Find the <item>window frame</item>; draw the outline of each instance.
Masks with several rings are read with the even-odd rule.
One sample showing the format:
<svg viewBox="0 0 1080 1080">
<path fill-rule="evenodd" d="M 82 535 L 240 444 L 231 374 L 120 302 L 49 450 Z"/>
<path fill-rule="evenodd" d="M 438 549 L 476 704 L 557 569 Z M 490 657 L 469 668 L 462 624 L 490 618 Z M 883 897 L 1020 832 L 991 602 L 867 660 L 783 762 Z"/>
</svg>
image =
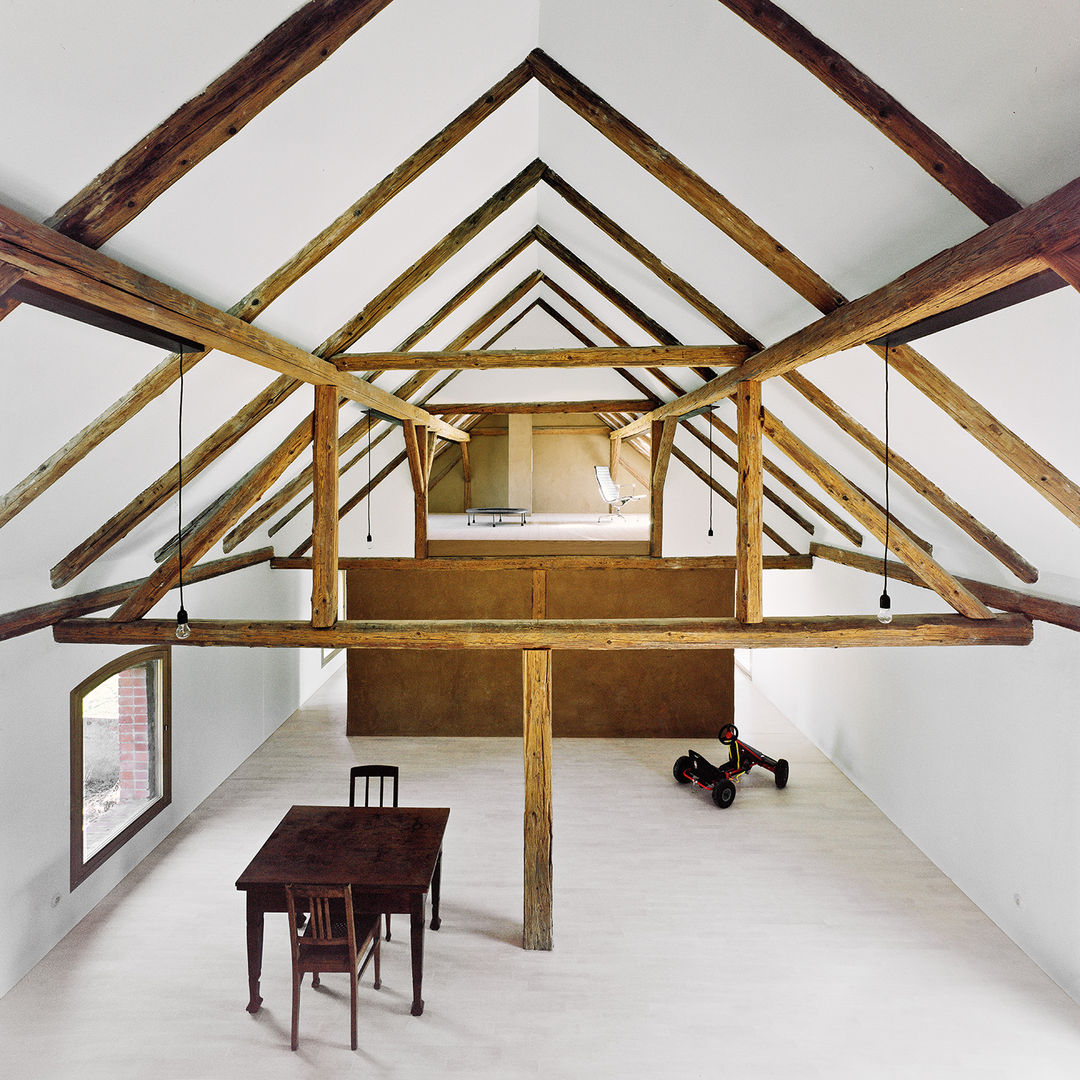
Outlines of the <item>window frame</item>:
<svg viewBox="0 0 1080 1080">
<path fill-rule="evenodd" d="M 125 654 L 95 671 L 70 692 L 70 892 L 74 889 L 124 846 L 154 818 L 171 804 L 171 649 L 167 646 L 154 646 Z M 159 731 L 159 749 L 161 788 L 159 796 L 121 830 L 88 858 L 84 858 L 84 778 L 83 773 L 84 751 L 83 743 L 84 723 L 82 703 L 90 691 L 129 668 L 149 663 L 158 662 L 158 693 L 156 705 L 160 714 Z"/>
</svg>

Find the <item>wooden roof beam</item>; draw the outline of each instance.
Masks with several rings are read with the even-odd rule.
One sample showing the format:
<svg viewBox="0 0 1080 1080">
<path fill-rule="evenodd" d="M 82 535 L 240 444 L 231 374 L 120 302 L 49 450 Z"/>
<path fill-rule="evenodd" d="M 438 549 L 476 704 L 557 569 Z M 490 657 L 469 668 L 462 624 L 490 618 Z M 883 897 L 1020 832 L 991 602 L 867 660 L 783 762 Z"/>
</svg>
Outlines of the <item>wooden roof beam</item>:
<svg viewBox="0 0 1080 1080">
<path fill-rule="evenodd" d="M 348 398 L 392 416 L 424 421 L 439 426 L 439 422 L 395 399 L 384 391 L 342 373 L 325 360 L 241 320 L 33 222 L 9 208 L 0 206 L 0 261 L 23 268 L 36 284 L 153 326 L 186 339 L 190 339 L 305 382 L 335 386 Z M 445 438 L 464 438 L 444 425 Z"/>
<path fill-rule="evenodd" d="M 1080 632 L 1080 605 L 1052 600 L 957 575 L 956 580 L 991 608 L 1023 614 L 1029 618 L 1047 622 Z M 814 557 L 821 558 L 882 577 L 882 559 L 823 544 L 811 543 L 809 553 Z M 888 578 L 925 588 L 925 583 L 907 566 L 890 560 L 888 564 Z"/>
<path fill-rule="evenodd" d="M 430 405 L 429 409 L 433 415 L 455 414 L 478 415 L 575 413 L 587 413 L 637 411 L 650 407 L 650 399 L 615 399 L 607 400 L 539 402 L 501 403 L 462 403 Z"/>
<path fill-rule="evenodd" d="M 341 353 L 330 359 L 342 371 L 442 369 L 543 368 L 606 368 L 624 366 L 649 366 L 686 367 L 710 364 L 723 367 L 738 364 L 749 357 L 751 349 L 738 345 L 693 346 L 650 345 L 634 347 L 611 347 L 578 349 L 556 348 L 551 349 L 477 350 L 430 352 L 391 352 L 360 354 Z"/>
<path fill-rule="evenodd" d="M 94 618 L 60 622 L 53 627 L 54 640 L 65 643 L 148 644 L 206 646 L 288 648 L 467 649 L 520 649 L 536 648 L 603 651 L 626 649 L 819 648 L 893 646 L 1027 645 L 1033 639 L 1030 619 L 1010 612 L 977 621 L 953 615 L 900 615 L 884 626 L 873 616 L 768 618 L 759 623 L 740 623 L 734 619 L 678 619 L 409 621 L 339 621 L 333 628 L 315 629 L 306 621 L 273 621 L 191 620 L 192 636 L 180 643 L 175 638 L 174 620 L 141 620 L 124 624 Z"/>
</svg>

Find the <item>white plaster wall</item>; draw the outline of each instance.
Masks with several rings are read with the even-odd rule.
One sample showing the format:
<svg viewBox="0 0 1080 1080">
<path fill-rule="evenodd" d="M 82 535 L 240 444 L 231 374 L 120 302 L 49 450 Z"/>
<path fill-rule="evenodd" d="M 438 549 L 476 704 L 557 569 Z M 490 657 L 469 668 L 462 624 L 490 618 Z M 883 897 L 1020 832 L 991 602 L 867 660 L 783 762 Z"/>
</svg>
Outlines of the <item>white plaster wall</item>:
<svg viewBox="0 0 1080 1080">
<path fill-rule="evenodd" d="M 852 779 L 915 844 L 1076 1000 L 1080 1000 L 1080 872 L 1075 855 L 1080 846 L 1080 733 L 1075 705 L 1080 695 L 1080 634 L 1038 622 L 1033 645 L 1025 647 L 873 649 L 760 650 L 753 652 L 754 683 Z M 766 580 L 767 614 L 867 610 L 875 607 L 881 580 L 856 570 L 819 562 L 812 573 L 773 573 Z M 894 602 L 909 610 L 930 607 L 925 590 L 893 585 Z"/>
</svg>

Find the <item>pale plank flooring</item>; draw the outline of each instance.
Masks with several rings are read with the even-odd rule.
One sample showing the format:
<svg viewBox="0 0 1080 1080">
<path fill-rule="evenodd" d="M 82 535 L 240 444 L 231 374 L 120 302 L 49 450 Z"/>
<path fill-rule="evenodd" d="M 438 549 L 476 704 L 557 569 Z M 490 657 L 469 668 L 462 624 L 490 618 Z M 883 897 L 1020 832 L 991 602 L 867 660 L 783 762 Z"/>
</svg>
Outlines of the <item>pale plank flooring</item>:
<svg viewBox="0 0 1080 1080">
<path fill-rule="evenodd" d="M 778 793 L 766 773 L 747 777 L 729 811 L 672 782 L 670 765 L 686 747 L 681 740 L 556 740 L 554 747 L 555 951 L 521 951 L 522 744 L 514 739 L 346 739 L 343 679 L 338 678 L 290 720 L 0 1003 L 3 1075 L 38 1080 L 154 1077 L 175 1080 L 316 1076 L 410 1078 L 746 1077 L 751 1078 L 1073 1078 L 1080 1069 L 1080 1010 L 744 681 L 738 686 L 739 720 L 746 741 L 792 762 L 791 786 Z M 400 763 L 405 803 L 449 806 L 442 930 L 427 935 L 424 1017 L 410 1017 L 408 919 L 396 915 L 394 940 L 384 947 L 383 989 L 375 992 L 368 972 L 361 990 L 360 1050 L 348 1050 L 347 979 L 329 974 L 319 992 L 304 986 L 299 1052 L 289 1051 L 289 965 L 285 916 L 268 916 L 261 1014 L 247 1015 L 243 901 L 232 882 L 291 803 L 347 802 L 347 766 L 368 759 Z M 716 758 L 719 744 L 694 746 Z"/>
</svg>

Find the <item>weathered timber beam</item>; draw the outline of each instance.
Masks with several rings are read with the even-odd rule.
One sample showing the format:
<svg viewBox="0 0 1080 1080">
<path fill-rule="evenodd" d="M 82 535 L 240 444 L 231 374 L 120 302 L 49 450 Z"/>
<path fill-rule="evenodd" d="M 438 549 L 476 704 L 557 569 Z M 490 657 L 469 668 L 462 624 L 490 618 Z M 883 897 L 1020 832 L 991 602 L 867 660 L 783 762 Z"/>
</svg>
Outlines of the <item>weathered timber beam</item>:
<svg viewBox="0 0 1080 1080">
<path fill-rule="evenodd" d="M 838 616 L 769 618 L 752 625 L 732 619 L 695 619 L 360 621 L 340 620 L 333 628 L 315 629 L 306 621 L 191 620 L 192 636 L 181 643 L 175 639 L 175 620 L 144 620 L 122 623 L 99 619 L 70 620 L 53 625 L 54 640 L 65 643 L 170 644 L 179 646 L 371 648 L 405 650 L 446 649 L 550 649 L 601 651 L 655 649 L 779 648 L 897 646 L 1028 645 L 1032 639 L 1031 621 L 1020 614 L 1008 613 L 977 620 L 955 615 L 898 615 L 886 626 L 872 616 Z"/>
<path fill-rule="evenodd" d="M 297 426 L 285 441 L 286 452 L 268 457 L 254 467 L 231 488 L 227 499 L 216 504 L 213 511 L 185 540 L 183 552 L 178 551 L 167 559 L 113 614 L 113 620 L 123 622 L 141 619 L 180 578 L 183 566 L 182 558 L 192 564 L 211 548 L 214 544 L 281 474 L 312 440 L 312 422 L 309 416 Z"/>
<path fill-rule="evenodd" d="M 1047 256 L 1068 246 L 1080 217 L 1080 179 L 1075 180 L 1040 201 L 928 259 L 880 289 L 841 306 L 774 345 L 769 346 L 738 367 L 634 422 L 628 433 L 640 432 L 651 421 L 701 408 L 727 396 L 735 386 L 748 379 L 764 379 L 782 375 L 820 357 L 872 341 L 936 311 L 944 311 L 1044 269 Z"/>
<path fill-rule="evenodd" d="M 635 411 L 650 407 L 650 399 L 618 399 L 612 400 L 505 403 L 477 403 L 431 404 L 428 410 L 434 415 L 456 414 L 475 415 L 585 413 Z"/>
<path fill-rule="evenodd" d="M 717 227 L 789 284 L 793 282 L 801 295 L 814 295 L 819 303 L 833 306 L 844 301 L 841 295 L 702 178 L 544 52 L 538 49 L 529 54 L 529 61 L 535 76 L 540 83 L 650 173 L 673 190 Z"/>
<path fill-rule="evenodd" d="M 54 214 L 48 225 L 90 247 L 100 246 L 218 146 L 231 137 L 296 82 L 319 65 L 388 4 L 391 0 L 311 0 L 277 27 L 197 96 L 183 105 Z"/>
<path fill-rule="evenodd" d="M 376 297 L 372 300 L 327 343 L 327 355 L 334 355 L 345 350 L 401 299 L 403 290 L 410 291 L 426 280 L 466 243 L 538 183 L 545 166 L 538 159 L 524 168 L 510 181 L 497 191 L 479 208 L 462 221 L 427 253 L 416 261 Z"/>
<path fill-rule="evenodd" d="M 0 615 L 0 641 L 44 628 L 59 621 L 114 607 L 120 604 L 147 579 L 142 578 L 10 612 Z M 265 547 L 260 549 L 189 567 L 185 573 L 185 585 L 189 585 L 273 559 L 273 548 Z"/>
<path fill-rule="evenodd" d="M 494 332 L 481 346 L 482 349 L 488 349 L 500 338 L 529 314 L 533 310 L 539 307 L 540 302 L 539 298 L 535 298 L 514 316 L 503 326 Z"/>
<path fill-rule="evenodd" d="M 312 456 L 313 476 L 313 512 L 312 516 L 313 562 L 311 604 L 311 620 L 313 627 L 323 628 L 334 625 L 338 615 L 338 534 L 337 521 L 339 465 L 339 405 L 337 391 L 331 387 L 314 387 Z"/>
<path fill-rule="evenodd" d="M 549 168 L 544 173 L 544 181 L 568 203 L 642 264 L 664 283 L 735 342 L 759 350 L 763 345 L 687 281 L 666 265 L 652 252 L 610 218 L 563 178 Z"/>
<path fill-rule="evenodd" d="M 752 380 L 742 383 L 736 396 L 738 423 L 738 493 L 736 547 L 737 566 L 736 575 L 736 617 L 740 622 L 757 623 L 763 619 L 762 602 L 762 510 L 763 494 L 762 429 L 763 413 L 760 382 Z"/>
<path fill-rule="evenodd" d="M 473 295 L 497 273 L 509 265 L 512 260 L 529 246 L 535 239 L 530 231 L 520 238 L 476 275 L 398 346 L 398 352 L 406 352 L 412 349 L 463 303 Z M 480 330 L 469 336 L 468 340 L 472 340 Z"/>
<path fill-rule="evenodd" d="M 388 415 L 437 425 L 444 437 L 458 439 L 464 435 L 363 381 L 341 373 L 325 360 L 218 309 L 37 224 L 6 207 L 0 206 L 0 261 L 21 267 L 41 287 L 80 299 L 188 339 L 200 341 L 205 348 L 215 348 L 305 382 L 336 386 L 343 395 Z"/>
<path fill-rule="evenodd" d="M 551 318 L 566 329 L 583 345 L 587 348 L 596 348 L 596 343 L 590 339 L 571 323 L 569 319 L 560 312 L 541 296 L 537 301 L 537 306 Z"/>
<path fill-rule="evenodd" d="M 531 78 L 529 65 L 522 63 L 471 105 L 453 121 L 358 200 L 295 255 L 229 309 L 230 313 L 249 323 L 379 210 Z M 20 511 L 148 403 L 167 389 L 179 374 L 174 355 L 161 363 L 133 388 L 25 478 L 0 500 L 0 526 Z M 20 269 L 0 266 L 0 282 L 24 277 Z M 534 238 L 529 233 L 502 257 L 507 262 Z M 186 353 L 183 357 L 185 372 L 207 353 Z M 456 303 L 433 317 L 432 326 L 456 307 Z M 499 268 L 497 259 L 488 270 L 493 273 Z M 415 343 L 407 340 L 399 348 L 408 348 Z M 458 303 L 470 294 L 463 289 Z M 0 319 L 4 315 L 0 298 Z"/>
<path fill-rule="evenodd" d="M 455 352 L 395 352 L 360 354 L 341 353 L 331 359 L 340 371 L 443 369 L 538 368 L 605 368 L 623 366 L 649 366 L 686 367 L 707 364 L 726 366 L 742 363 L 752 352 L 745 346 L 654 346 L 570 349 L 506 350 L 470 350 Z"/>
<path fill-rule="evenodd" d="M 896 520 L 881 513 L 858 487 L 832 467 L 802 442 L 771 414 L 766 411 L 763 418 L 763 433 L 810 476 L 835 498 L 844 503 L 855 518 L 881 542 L 885 544 L 951 607 L 970 618 L 982 620 L 991 616 L 987 607 L 951 576 L 922 549 Z"/>
<path fill-rule="evenodd" d="M 1033 583 L 1038 579 L 1038 570 L 992 531 L 979 521 L 890 446 L 887 457 L 888 468 L 903 480 L 1024 582 Z M 884 443 L 852 417 L 815 385 L 798 372 L 792 372 L 784 377 L 786 381 L 845 432 L 882 462 L 887 462 Z"/>
<path fill-rule="evenodd" d="M 710 478 L 707 472 L 676 446 L 672 449 L 675 458 L 737 511 L 738 499 L 714 478 Z M 798 556 L 797 549 L 767 523 L 762 523 L 762 532 L 775 544 L 791 556 Z M 769 560 L 774 557 L 762 555 L 763 569 L 771 569 Z"/>
<path fill-rule="evenodd" d="M 828 314 L 847 302 L 845 297 L 802 263 L 686 166 L 544 54 L 536 51 L 528 58 L 538 78 L 596 128 L 696 210 L 738 242 L 744 249 L 822 312 Z M 922 392 L 1076 524 L 1080 524 L 1080 488 L 908 345 L 893 349 L 894 366 Z M 1062 248 L 1042 254 L 1047 265 L 1075 287 L 1080 288 L 1080 245 L 1068 246 L 1069 229 L 1064 230 Z M 1004 282 L 988 284 L 986 291 L 992 291 Z M 967 297 L 959 297 L 956 304 L 966 302 Z M 880 355 L 884 350 L 872 345 Z"/>
<path fill-rule="evenodd" d="M 583 570 L 640 569 L 672 571 L 690 569 L 734 569 L 735 556 L 684 556 L 656 558 L 644 555 L 524 555 L 520 556 L 445 556 L 429 557 L 422 565 L 410 557 L 369 558 L 343 557 L 338 561 L 342 570 L 417 570 L 454 572 L 460 570 L 499 570 L 512 569 L 535 570 Z M 808 570 L 812 568 L 812 557 L 806 554 L 764 557 L 765 569 L 790 570 Z M 294 570 L 311 570 L 312 564 L 310 558 L 274 557 L 271 561 L 271 569 Z"/>
<path fill-rule="evenodd" d="M 1080 605 L 1044 598 L 957 575 L 955 579 L 991 608 L 1018 613 L 1032 619 L 1047 622 L 1080 632 Z M 821 558 L 882 577 L 882 563 L 881 559 L 827 545 L 811 543 L 810 556 Z M 890 559 L 888 566 L 888 578 L 925 588 L 925 583 L 907 567 Z"/>
<path fill-rule="evenodd" d="M 523 830 L 524 850 L 523 948 L 529 950 L 552 950 L 552 772 L 551 749 L 552 727 L 552 657 L 550 649 L 525 649 L 522 655 L 523 685 L 523 736 L 525 785 Z"/>
<path fill-rule="evenodd" d="M 309 465 L 257 507 L 225 536 L 222 542 L 224 552 L 229 552 L 312 483 L 313 467 Z M 382 423 L 369 413 L 339 437 L 339 455 L 348 450 L 367 435 L 368 429 Z M 339 468 L 339 476 L 350 470 L 398 426 L 391 423 L 384 423 L 378 435 L 372 437 L 360 451 Z M 419 372 L 395 391 L 395 395 L 407 400 L 433 377 L 433 373 Z M 287 518 L 269 530 L 271 536 L 289 519 L 312 502 L 310 497 L 301 502 Z M 453 373 L 417 402 L 421 404 L 455 377 Z"/>
<path fill-rule="evenodd" d="M 621 311 L 649 333 L 654 339 L 664 345 L 675 346 L 681 345 L 673 334 L 644 312 L 640 307 L 605 280 L 577 255 L 539 225 L 532 231 L 541 245 Z"/>
<path fill-rule="evenodd" d="M 728 8 L 782 49 L 873 125 L 986 223 L 991 223 L 1020 209 L 1020 204 L 985 176 L 885 90 L 770 0 L 719 0 Z"/>
</svg>

